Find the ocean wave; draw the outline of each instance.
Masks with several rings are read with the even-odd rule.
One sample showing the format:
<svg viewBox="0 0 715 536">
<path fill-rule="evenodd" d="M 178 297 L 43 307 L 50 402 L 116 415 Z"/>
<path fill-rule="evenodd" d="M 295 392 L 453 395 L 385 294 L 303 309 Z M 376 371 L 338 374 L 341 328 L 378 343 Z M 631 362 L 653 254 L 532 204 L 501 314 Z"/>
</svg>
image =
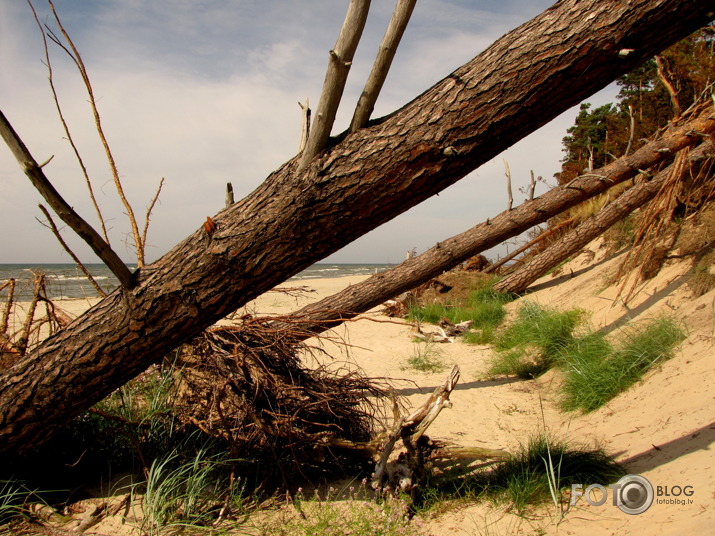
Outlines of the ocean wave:
<svg viewBox="0 0 715 536">
<path fill-rule="evenodd" d="M 87 280 L 86 276 L 72 276 L 60 274 L 48 274 L 45 276 L 49 279 L 64 281 L 80 281 Z M 96 280 L 107 280 L 110 278 L 107 276 L 92 276 Z"/>
</svg>

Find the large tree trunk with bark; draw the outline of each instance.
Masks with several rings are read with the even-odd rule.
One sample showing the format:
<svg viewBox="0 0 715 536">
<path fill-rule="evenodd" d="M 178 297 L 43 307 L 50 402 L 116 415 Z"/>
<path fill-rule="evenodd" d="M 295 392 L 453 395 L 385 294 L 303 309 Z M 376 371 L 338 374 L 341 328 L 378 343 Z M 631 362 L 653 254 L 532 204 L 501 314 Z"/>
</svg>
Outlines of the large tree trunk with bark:
<svg viewBox="0 0 715 536">
<path fill-rule="evenodd" d="M 396 296 L 421 284 L 477 254 L 521 233 L 578 204 L 605 191 L 612 186 L 634 177 L 642 170 L 646 170 L 672 158 L 674 154 L 686 147 L 700 143 L 715 131 L 715 109 L 710 107 L 697 117 L 670 128 L 664 133 L 629 156 L 625 156 L 604 167 L 577 178 L 566 185 L 556 187 L 539 197 L 498 215 L 460 234 L 443 241 L 424 253 L 317 302 L 308 305 L 290 315 L 292 322 L 299 323 L 303 338 L 322 332 L 378 305 L 387 299 Z M 275 329 L 289 328 L 288 323 L 276 323 Z"/>
<path fill-rule="evenodd" d="M 674 173 L 684 176 L 691 173 L 698 175 L 694 169 L 704 160 L 714 156 L 712 143 L 708 141 L 702 144 L 688 156 L 689 165 L 679 169 L 673 164 L 656 174 L 652 179 L 635 185 L 590 218 L 560 238 L 551 246 L 537 255 L 526 264 L 505 277 L 495 285 L 494 289 L 503 292 L 522 293 L 532 283 L 562 262 L 578 252 L 586 245 L 637 209 L 653 199 Z"/>
<path fill-rule="evenodd" d="M 140 270 L 135 288 L 116 291 L 0 376 L 0 453 L 36 446 L 71 417 L 86 409 L 180 344 L 238 307 L 404 211 L 449 186 L 508 147 L 619 76 L 711 20 L 711 0 L 565 0 L 500 39 L 487 50 L 393 114 L 339 139 L 317 156 L 303 172 L 296 173 L 297 159 L 287 162 L 250 195 L 215 216 L 216 232 L 208 233 L 201 227 L 158 261 Z"/>
</svg>

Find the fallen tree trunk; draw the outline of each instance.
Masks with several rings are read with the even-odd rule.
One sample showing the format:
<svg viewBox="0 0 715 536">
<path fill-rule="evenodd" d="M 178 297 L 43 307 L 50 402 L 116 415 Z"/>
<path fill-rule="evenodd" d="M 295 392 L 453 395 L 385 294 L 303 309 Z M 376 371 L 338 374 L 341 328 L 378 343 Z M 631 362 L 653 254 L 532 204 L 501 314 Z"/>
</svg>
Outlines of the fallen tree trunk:
<svg viewBox="0 0 715 536">
<path fill-rule="evenodd" d="M 390 298 L 412 289 L 473 256 L 494 246 L 606 190 L 612 186 L 634 177 L 642 170 L 651 168 L 686 147 L 699 143 L 715 130 L 715 110 L 711 107 L 694 119 L 681 123 L 635 152 L 589 174 L 579 177 L 568 184 L 554 188 L 541 196 L 484 222 L 465 232 L 439 243 L 425 253 L 407 260 L 395 267 L 375 275 L 336 294 L 302 308 L 290 315 L 299 324 L 304 337 L 322 332 L 380 304 Z M 277 328 L 288 327 L 277 324 Z"/>
<path fill-rule="evenodd" d="M 207 232 L 197 220 L 198 230 L 159 260 L 139 270 L 134 288 L 116 291 L 0 376 L 0 452 L 18 451 L 38 445 L 66 421 L 97 402 L 173 349 L 233 310 L 404 211 L 449 186 L 520 139 L 661 50 L 694 31 L 713 17 L 710 0 L 635 0 L 626 4 L 615 0 L 563 0 L 510 33 L 397 112 L 343 138 L 317 156 L 303 172 L 298 174 L 296 158 L 281 167 L 250 195 L 215 215 L 216 231 Z"/>
<path fill-rule="evenodd" d="M 561 238 L 551 246 L 536 256 L 527 264 L 511 273 L 495 285 L 494 289 L 503 292 L 521 293 L 525 291 L 529 285 L 553 268 L 582 249 L 587 244 L 599 236 L 612 226 L 654 198 L 674 173 L 684 176 L 693 172 L 696 167 L 705 160 L 713 157 L 713 142 L 704 142 L 688 156 L 689 165 L 677 170 L 674 164 L 659 172 L 650 180 L 635 185 L 587 220 Z"/>
</svg>

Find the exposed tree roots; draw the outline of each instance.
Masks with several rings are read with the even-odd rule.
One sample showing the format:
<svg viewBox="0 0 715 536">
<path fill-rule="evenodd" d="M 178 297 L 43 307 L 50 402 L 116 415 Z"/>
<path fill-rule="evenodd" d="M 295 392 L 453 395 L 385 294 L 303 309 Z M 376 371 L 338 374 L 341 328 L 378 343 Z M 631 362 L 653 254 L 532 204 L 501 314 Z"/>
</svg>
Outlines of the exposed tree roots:
<svg viewBox="0 0 715 536">
<path fill-rule="evenodd" d="M 388 391 L 378 381 L 369 379 L 355 371 L 334 371 L 322 366 L 310 369 L 301 362 L 300 354 L 309 348 L 303 343 L 299 343 L 289 331 L 276 331 L 269 328 L 265 321 L 250 319 L 238 327 L 220 327 L 209 330 L 185 347 L 180 359 L 182 379 L 180 389 L 181 417 L 211 435 L 222 438 L 230 444 L 233 455 L 239 458 L 253 458 L 259 453 L 269 453 L 276 470 L 286 475 L 298 471 L 308 475 L 318 471 L 354 468 L 355 463 L 370 462 L 376 446 L 375 439 L 384 426 L 384 409 Z"/>
</svg>

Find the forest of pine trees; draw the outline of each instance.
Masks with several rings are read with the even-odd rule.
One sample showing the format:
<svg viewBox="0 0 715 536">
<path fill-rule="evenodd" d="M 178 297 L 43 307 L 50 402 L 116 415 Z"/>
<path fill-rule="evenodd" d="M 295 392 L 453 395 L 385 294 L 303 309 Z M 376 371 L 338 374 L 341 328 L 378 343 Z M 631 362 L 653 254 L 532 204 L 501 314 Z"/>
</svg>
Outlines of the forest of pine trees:
<svg viewBox="0 0 715 536">
<path fill-rule="evenodd" d="M 715 82 L 715 25 L 708 25 L 616 81 L 620 89 L 616 103 L 610 103 L 593 109 L 590 103 L 583 103 L 574 125 L 567 130 L 568 134 L 563 140 L 565 156 L 562 162 L 562 171 L 557 176 L 558 184 L 565 184 L 583 172 L 601 167 L 639 147 L 643 141 L 682 113 L 700 97 L 709 85 Z"/>
</svg>

